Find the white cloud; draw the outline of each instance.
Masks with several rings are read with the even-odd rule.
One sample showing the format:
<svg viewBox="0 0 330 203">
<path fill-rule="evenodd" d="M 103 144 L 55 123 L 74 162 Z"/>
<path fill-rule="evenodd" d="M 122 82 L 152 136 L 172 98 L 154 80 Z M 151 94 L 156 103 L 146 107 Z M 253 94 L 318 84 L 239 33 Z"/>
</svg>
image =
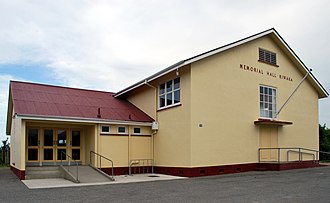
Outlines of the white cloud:
<svg viewBox="0 0 330 203">
<path fill-rule="evenodd" d="M 6 138 L 6 129 L 7 111 L 8 102 L 9 88 L 9 81 L 12 80 L 16 80 L 20 78 L 16 78 L 10 75 L 2 75 L 0 74 L 0 116 L 0 141 L 5 140 Z M 0 146 L 2 144 L 1 142 Z"/>
<path fill-rule="evenodd" d="M 11 0 L 0 2 L 0 64 L 14 63 L 43 64 L 51 70 L 54 80 L 64 85 L 113 91 L 117 91 L 141 79 L 178 61 L 267 29 L 275 27 L 307 65 L 314 68 L 314 73 L 322 83 L 330 83 L 327 59 L 330 48 L 328 40 L 330 19 L 328 13 L 330 5 L 326 0 L 304 0 L 300 1 L 290 0 L 268 1 L 255 0 L 247 1 L 212 0 L 199 1 L 195 0 L 169 0 L 165 1 L 151 0 L 128 1 L 108 0 L 93 0 L 68 1 L 64 0 L 24 1 Z M 28 81 L 32 78 L 23 78 Z"/>
</svg>

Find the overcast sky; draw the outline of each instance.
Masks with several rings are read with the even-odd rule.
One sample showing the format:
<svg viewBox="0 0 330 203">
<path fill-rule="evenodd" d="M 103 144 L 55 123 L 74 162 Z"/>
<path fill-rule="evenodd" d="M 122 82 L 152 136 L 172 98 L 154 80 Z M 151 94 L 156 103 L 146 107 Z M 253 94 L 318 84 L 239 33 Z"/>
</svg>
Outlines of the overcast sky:
<svg viewBox="0 0 330 203">
<path fill-rule="evenodd" d="M 330 91 L 330 69 L 328 63 L 330 48 L 329 38 L 330 34 L 330 4 L 328 0 L 288 0 L 266 1 L 252 0 L 248 1 L 222 0 L 121 0 L 115 1 L 109 0 L 0 0 L 0 140 L 4 140 L 8 97 L 8 88 L 9 80 L 19 80 L 109 91 L 115 92 L 181 60 L 268 29 L 274 27 L 303 61 L 308 66 L 313 68 L 313 73 L 327 90 Z M 330 99 L 322 99 L 320 103 L 320 124 L 326 123 L 330 127 Z"/>
</svg>

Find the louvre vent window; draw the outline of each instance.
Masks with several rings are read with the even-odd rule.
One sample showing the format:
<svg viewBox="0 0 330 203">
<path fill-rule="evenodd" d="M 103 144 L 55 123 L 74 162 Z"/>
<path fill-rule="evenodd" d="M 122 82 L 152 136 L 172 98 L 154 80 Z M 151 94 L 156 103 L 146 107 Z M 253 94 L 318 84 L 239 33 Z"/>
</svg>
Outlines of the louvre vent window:
<svg viewBox="0 0 330 203">
<path fill-rule="evenodd" d="M 277 54 L 263 49 L 259 49 L 259 61 L 260 61 L 274 65 L 277 65 L 276 55 Z"/>
</svg>

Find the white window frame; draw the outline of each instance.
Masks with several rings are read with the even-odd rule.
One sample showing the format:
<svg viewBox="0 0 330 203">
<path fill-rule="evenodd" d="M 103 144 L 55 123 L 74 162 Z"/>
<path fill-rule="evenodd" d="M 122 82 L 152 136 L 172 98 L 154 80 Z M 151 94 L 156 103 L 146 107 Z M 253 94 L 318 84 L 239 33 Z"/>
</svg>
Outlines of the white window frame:
<svg viewBox="0 0 330 203">
<path fill-rule="evenodd" d="M 133 130 L 133 134 L 137 135 L 142 134 L 142 128 L 140 127 L 134 127 Z M 134 133 L 135 129 L 140 129 L 140 132 L 139 133 L 135 133 L 135 131 Z"/>
<path fill-rule="evenodd" d="M 110 134 L 111 130 L 111 129 L 110 125 L 101 125 L 101 133 L 104 134 Z M 104 131 L 103 132 L 103 127 L 109 127 L 109 131 L 108 132 Z"/>
<path fill-rule="evenodd" d="M 274 119 L 277 111 L 277 88 L 264 85 L 259 85 L 259 114 L 260 118 Z"/>
<path fill-rule="evenodd" d="M 118 126 L 117 129 L 118 134 L 127 134 L 127 130 L 126 126 Z M 125 130 L 125 132 L 119 132 L 119 128 L 124 128 Z"/>
<path fill-rule="evenodd" d="M 181 81 L 180 77 L 176 77 L 178 78 L 173 79 L 159 85 L 158 92 L 158 108 L 161 109 L 162 109 L 174 106 L 181 104 Z M 174 87 L 174 82 L 175 80 L 179 80 L 179 87 L 177 88 Z M 178 102 L 175 102 L 175 93 L 177 93 L 179 94 L 179 98 Z M 167 90 L 167 84 L 170 83 L 171 83 L 172 87 L 171 90 Z M 161 99 L 164 98 L 164 106 L 161 106 Z M 161 86 L 163 86 L 164 84 L 164 92 L 161 92 Z M 172 101 L 171 102 L 171 104 L 168 104 L 168 100 Z M 171 95 L 171 98 L 168 99 L 168 96 Z"/>
</svg>

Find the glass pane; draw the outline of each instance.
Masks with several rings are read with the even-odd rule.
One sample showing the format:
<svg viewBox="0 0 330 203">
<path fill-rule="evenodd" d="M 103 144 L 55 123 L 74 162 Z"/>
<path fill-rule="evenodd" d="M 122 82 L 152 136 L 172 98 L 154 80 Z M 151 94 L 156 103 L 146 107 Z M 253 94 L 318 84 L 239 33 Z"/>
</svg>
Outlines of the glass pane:
<svg viewBox="0 0 330 203">
<path fill-rule="evenodd" d="M 44 160 L 53 160 L 53 149 L 44 149 Z"/>
<path fill-rule="evenodd" d="M 265 89 L 264 94 L 268 94 L 268 88 L 267 89 L 265 86 L 264 91 Z"/>
<path fill-rule="evenodd" d="M 175 80 L 174 78 L 174 90 L 181 88 L 180 87 L 180 78 L 176 78 Z"/>
<path fill-rule="evenodd" d="M 171 105 L 172 103 L 172 93 L 170 93 L 166 95 L 166 105 Z"/>
<path fill-rule="evenodd" d="M 141 128 L 134 128 L 134 133 L 136 134 L 140 134 L 141 132 Z"/>
<path fill-rule="evenodd" d="M 159 100 L 160 104 L 160 107 L 164 107 L 165 105 L 165 95 L 161 95 L 163 96 L 160 96 L 160 102 Z"/>
<path fill-rule="evenodd" d="M 118 132 L 121 133 L 125 133 L 126 132 L 126 128 L 124 127 L 118 127 Z"/>
<path fill-rule="evenodd" d="M 272 103 L 272 96 L 269 96 L 269 102 Z"/>
<path fill-rule="evenodd" d="M 260 95 L 260 101 L 263 101 L 263 95 Z"/>
<path fill-rule="evenodd" d="M 72 158 L 75 160 L 80 160 L 80 149 L 72 149 Z"/>
<path fill-rule="evenodd" d="M 172 79 L 170 82 L 169 80 L 166 84 L 166 92 L 168 92 L 172 91 L 173 87 L 172 89 Z"/>
<path fill-rule="evenodd" d="M 59 130 L 57 131 L 58 137 L 58 146 L 66 146 L 66 130 Z"/>
<path fill-rule="evenodd" d="M 160 95 L 165 93 L 165 83 L 160 85 L 159 93 Z"/>
<path fill-rule="evenodd" d="M 37 161 L 38 159 L 38 149 L 28 149 L 28 160 L 31 161 Z"/>
<path fill-rule="evenodd" d="M 38 146 L 38 129 L 28 129 L 28 146 Z"/>
<path fill-rule="evenodd" d="M 54 141 L 53 136 L 53 130 L 44 130 L 44 146 L 53 146 L 53 139 Z"/>
<path fill-rule="evenodd" d="M 62 160 L 66 160 L 66 149 L 57 149 L 57 160 L 61 160 L 62 158 Z"/>
<path fill-rule="evenodd" d="M 80 131 L 72 131 L 72 146 L 80 146 Z"/>
<path fill-rule="evenodd" d="M 178 90 L 174 92 L 174 103 L 179 103 L 180 101 L 180 90 Z"/>
<path fill-rule="evenodd" d="M 109 133 L 110 131 L 110 126 L 101 126 L 102 133 L 103 132 Z"/>
<path fill-rule="evenodd" d="M 268 102 L 268 96 L 265 95 L 264 97 L 266 98 L 264 98 L 265 100 L 263 101 Z"/>
<path fill-rule="evenodd" d="M 263 92 L 263 88 L 264 87 L 260 86 L 260 91 L 261 95 Z"/>
</svg>

